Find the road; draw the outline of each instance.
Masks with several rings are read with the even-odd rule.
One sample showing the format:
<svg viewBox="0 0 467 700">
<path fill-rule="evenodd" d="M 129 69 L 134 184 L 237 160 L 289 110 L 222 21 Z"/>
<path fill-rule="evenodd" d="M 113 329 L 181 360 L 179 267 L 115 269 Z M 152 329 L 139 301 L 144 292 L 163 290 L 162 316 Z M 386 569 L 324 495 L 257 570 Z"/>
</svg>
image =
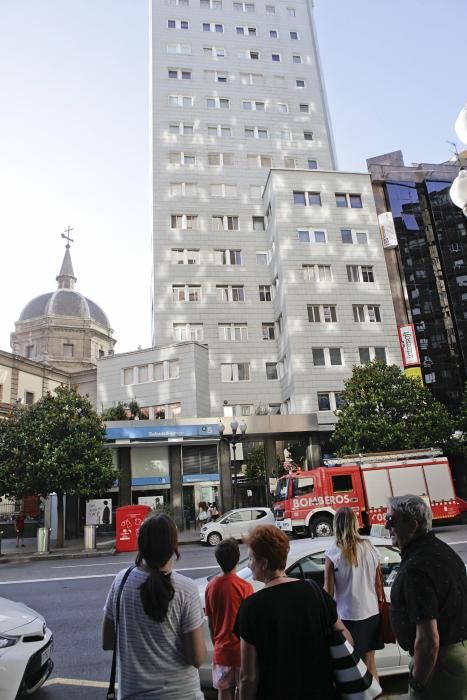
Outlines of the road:
<svg viewBox="0 0 467 700">
<path fill-rule="evenodd" d="M 100 700 L 107 685 L 111 661 L 111 653 L 102 651 L 100 644 L 100 629 L 103 607 L 108 589 L 115 574 L 133 562 L 131 556 L 123 554 L 107 558 L 61 560 L 0 565 L 0 596 L 25 603 L 43 614 L 54 634 L 55 645 L 54 656 L 55 670 L 47 685 L 36 694 L 36 700 Z M 181 557 L 176 566 L 177 570 L 192 578 L 202 577 L 217 570 L 213 549 L 195 544 L 181 546 Z M 463 559 L 467 563 L 467 525 L 443 527 L 436 532 L 441 538 L 450 543 Z M 383 684 L 386 691 L 391 693 L 404 692 L 407 686 L 404 678 L 386 680 Z M 246 554 L 245 547 L 241 544 L 242 556 Z"/>
</svg>

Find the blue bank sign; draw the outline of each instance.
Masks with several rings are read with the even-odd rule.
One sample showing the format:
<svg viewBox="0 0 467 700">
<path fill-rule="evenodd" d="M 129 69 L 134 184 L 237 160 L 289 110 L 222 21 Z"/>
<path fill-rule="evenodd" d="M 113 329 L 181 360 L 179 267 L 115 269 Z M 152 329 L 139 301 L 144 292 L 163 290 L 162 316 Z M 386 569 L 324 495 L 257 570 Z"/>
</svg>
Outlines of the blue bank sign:
<svg viewBox="0 0 467 700">
<path fill-rule="evenodd" d="M 217 423 L 213 424 L 185 425 L 179 425 L 143 426 L 138 424 L 134 426 L 124 427 L 106 427 L 106 435 L 108 440 L 135 439 L 163 439 L 193 437 L 219 437 Z"/>
</svg>

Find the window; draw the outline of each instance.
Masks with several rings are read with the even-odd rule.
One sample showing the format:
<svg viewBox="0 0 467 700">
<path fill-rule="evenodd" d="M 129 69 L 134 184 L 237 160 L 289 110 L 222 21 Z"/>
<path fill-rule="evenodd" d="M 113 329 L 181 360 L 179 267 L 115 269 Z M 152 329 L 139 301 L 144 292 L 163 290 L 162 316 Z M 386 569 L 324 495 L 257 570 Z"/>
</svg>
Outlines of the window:
<svg viewBox="0 0 467 700">
<path fill-rule="evenodd" d="M 288 7 L 290 8 L 286 8 L 286 12 L 287 16 L 291 17 L 295 17 L 295 8 L 294 8 Z"/>
<path fill-rule="evenodd" d="M 182 229 L 186 230 L 198 228 L 198 215 L 172 214 L 171 217 L 171 229 Z"/>
<path fill-rule="evenodd" d="M 191 45 L 187 44 L 174 43 L 172 44 L 167 44 L 166 48 L 167 54 L 191 55 L 192 51 L 191 50 Z"/>
<path fill-rule="evenodd" d="M 200 7 L 204 9 L 222 9 L 222 0 L 200 0 Z"/>
<path fill-rule="evenodd" d="M 227 138 L 232 136 L 232 130 L 230 126 L 226 126 L 219 124 L 215 125 L 207 125 L 208 136 L 214 136 L 218 137 Z"/>
<path fill-rule="evenodd" d="M 230 100 L 226 98 L 214 97 L 210 97 L 206 99 L 206 102 L 208 109 L 230 109 Z"/>
<path fill-rule="evenodd" d="M 337 475 L 332 477 L 332 487 L 334 492 L 348 492 L 353 491 L 352 476 L 349 474 L 345 474 L 343 475 Z"/>
<path fill-rule="evenodd" d="M 188 7 L 189 5 L 189 0 L 169 0 L 168 3 L 170 5 L 178 6 L 183 7 L 181 6 Z"/>
<path fill-rule="evenodd" d="M 293 191 L 294 203 L 299 205 L 308 206 L 321 206 L 321 196 L 319 192 Z"/>
<path fill-rule="evenodd" d="M 301 78 L 297 78 L 295 82 L 296 82 L 296 87 L 301 89 L 306 87 L 306 83 L 305 79 Z"/>
<path fill-rule="evenodd" d="M 216 197 L 235 198 L 237 195 L 237 185 L 232 185 L 220 183 L 210 184 L 210 194 L 212 197 Z"/>
<path fill-rule="evenodd" d="M 361 364 L 366 364 L 374 360 L 382 361 L 385 365 L 387 363 L 386 350 L 384 347 L 359 347 L 359 355 Z"/>
<path fill-rule="evenodd" d="M 171 79 L 187 80 L 191 80 L 192 75 L 191 70 L 181 69 L 176 69 L 168 68 L 168 78 Z"/>
<path fill-rule="evenodd" d="M 288 103 L 282 103 L 278 102 L 277 105 L 277 111 L 281 113 L 288 113 L 289 111 L 289 107 Z"/>
<path fill-rule="evenodd" d="M 156 381 L 163 381 L 165 378 L 164 368 L 164 364 L 163 362 L 153 363 L 153 380 Z"/>
<path fill-rule="evenodd" d="M 237 35 L 250 36 L 257 36 L 257 30 L 255 27 L 243 26 L 236 26 L 236 33 Z"/>
<path fill-rule="evenodd" d="M 260 285 L 259 288 L 259 301 L 262 302 L 268 302 L 272 301 L 272 289 L 270 285 Z"/>
<path fill-rule="evenodd" d="M 255 10 L 255 6 L 253 3 L 241 2 L 234 2 L 233 5 L 234 10 L 244 12 L 254 12 Z"/>
<path fill-rule="evenodd" d="M 263 74 L 249 73 L 240 73 L 240 83 L 244 85 L 264 85 L 264 78 Z"/>
<path fill-rule="evenodd" d="M 290 39 L 293 40 L 297 40 L 299 39 L 299 35 L 297 31 L 291 31 L 289 32 L 290 36 Z"/>
<path fill-rule="evenodd" d="M 244 341 L 248 339 L 248 329 L 246 323 L 218 323 L 218 334 L 219 340 L 234 341 Z"/>
<path fill-rule="evenodd" d="M 341 396 L 341 392 L 331 391 L 327 392 L 317 392 L 318 410 L 321 411 L 333 411 L 337 410 L 342 407 L 344 403 Z"/>
<path fill-rule="evenodd" d="M 64 343 L 63 348 L 63 357 L 66 358 L 72 358 L 74 353 L 74 348 L 73 344 Z"/>
<path fill-rule="evenodd" d="M 349 282 L 363 282 L 370 283 L 374 282 L 373 266 L 347 265 L 347 274 Z"/>
<path fill-rule="evenodd" d="M 25 391 L 24 396 L 24 401 L 26 405 L 32 405 L 34 402 L 34 394 L 33 392 Z"/>
<path fill-rule="evenodd" d="M 123 371 L 123 385 L 126 386 L 130 385 L 134 383 L 134 372 L 133 368 L 124 368 Z"/>
<path fill-rule="evenodd" d="M 227 303 L 231 302 L 240 303 L 245 301 L 245 294 L 243 285 L 217 285 L 216 289 L 218 301 Z"/>
<path fill-rule="evenodd" d="M 281 139 L 285 140 L 289 140 L 289 141 L 293 140 L 293 135 L 291 130 L 289 129 L 281 129 L 280 134 Z"/>
<path fill-rule="evenodd" d="M 271 56 L 272 61 L 275 62 L 280 62 L 281 60 L 281 55 L 278 53 L 272 53 Z"/>
<path fill-rule="evenodd" d="M 250 111 L 259 111 L 263 112 L 267 110 L 266 109 L 265 102 L 261 101 L 251 100 L 245 100 L 242 102 L 242 106 L 243 110 Z"/>
<path fill-rule="evenodd" d="M 316 366 L 324 366 L 326 365 L 325 358 L 325 353 L 324 348 L 313 348 L 312 351 L 313 365 Z"/>
<path fill-rule="evenodd" d="M 318 169 L 318 162 L 314 159 L 308 159 L 307 161 L 307 165 L 308 169 L 312 169 L 313 170 Z"/>
<path fill-rule="evenodd" d="M 350 229 L 341 229 L 341 237 L 342 243 L 347 244 L 368 245 L 368 237 L 367 232 L 357 232 Z"/>
<path fill-rule="evenodd" d="M 310 112 L 310 108 L 308 103 L 300 103 L 299 106 L 299 111 L 302 113 L 308 113 Z"/>
<path fill-rule="evenodd" d="M 233 153 L 221 153 L 213 152 L 208 154 L 208 164 L 211 166 L 228 166 L 233 165 Z"/>
<path fill-rule="evenodd" d="M 262 323 L 262 339 L 265 340 L 274 340 L 275 338 L 275 324 L 273 323 Z"/>
<path fill-rule="evenodd" d="M 253 216 L 252 219 L 252 230 L 257 231 L 264 231 L 265 229 L 265 217 L 261 216 Z"/>
<path fill-rule="evenodd" d="M 223 24 L 215 23 L 202 23 L 202 26 L 203 32 L 223 33 L 224 29 L 224 28 Z"/>
<path fill-rule="evenodd" d="M 246 138 L 250 138 L 265 139 L 269 138 L 268 128 L 252 127 L 244 127 L 244 134 Z"/>
<path fill-rule="evenodd" d="M 269 256 L 267 251 L 257 251 L 256 254 L 256 264 L 264 266 L 268 264 L 269 262 Z"/>
<path fill-rule="evenodd" d="M 362 208 L 362 202 L 361 195 L 357 194 L 335 193 L 335 199 L 337 208 Z"/>
<path fill-rule="evenodd" d="M 189 107 L 193 107 L 194 103 L 194 96 L 174 95 L 168 95 L 168 103 L 170 106 Z"/>
<path fill-rule="evenodd" d="M 221 382 L 227 382 L 250 381 L 250 363 L 226 363 L 221 365 Z"/>
<path fill-rule="evenodd" d="M 279 34 L 278 30 L 274 30 L 269 30 L 269 34 L 270 38 L 275 38 L 275 39 L 279 38 Z"/>
<path fill-rule="evenodd" d="M 266 368 L 266 379 L 269 380 L 277 380 L 278 378 L 278 374 L 277 363 L 266 362 L 265 366 Z"/>
<path fill-rule="evenodd" d="M 335 305 L 326 305 L 322 304 L 320 305 L 308 305 L 307 308 L 308 318 L 309 322 L 316 323 L 333 323 L 337 322 L 337 313 Z"/>
<path fill-rule="evenodd" d="M 172 298 L 174 302 L 199 302 L 201 299 L 201 285 L 172 285 Z"/>
<path fill-rule="evenodd" d="M 171 182 L 169 188 L 169 192 L 171 196 L 189 196 L 193 197 L 197 195 L 197 187 L 195 183 L 179 182 Z"/>
<path fill-rule="evenodd" d="M 340 366 L 343 364 L 342 357 L 342 352 L 341 348 L 312 348 L 313 365 L 322 367 L 327 366 Z"/>
<path fill-rule="evenodd" d="M 356 232 L 356 241 L 358 245 L 367 245 L 368 243 L 368 236 L 367 232 Z"/>
<path fill-rule="evenodd" d="M 381 322 L 381 318 L 380 309 L 379 305 L 368 305 L 353 305 L 353 311 L 354 321 L 360 323 L 366 322 L 370 322 L 374 323 L 377 322 Z"/>
<path fill-rule="evenodd" d="M 191 341 L 203 341 L 204 337 L 203 323 L 173 323 L 174 340 L 178 342 Z"/>
<path fill-rule="evenodd" d="M 265 9 L 267 14 L 275 14 L 275 6 L 271 5 L 266 5 Z"/>
<path fill-rule="evenodd" d="M 303 242 L 312 243 L 327 243 L 327 236 L 326 231 L 322 230 L 308 230 L 302 229 L 297 231 L 299 241 Z"/>
<path fill-rule="evenodd" d="M 171 249 L 171 260 L 173 264 L 188 264 L 195 265 L 199 264 L 199 249 Z"/>
<path fill-rule="evenodd" d="M 330 265 L 304 264 L 302 267 L 305 281 L 322 282 L 327 282 L 332 281 L 332 273 Z"/>
<path fill-rule="evenodd" d="M 194 166 L 196 163 L 196 155 L 184 152 L 171 152 L 169 155 L 169 162 L 174 165 L 179 165 Z"/>
<path fill-rule="evenodd" d="M 228 74 L 226 71 L 222 71 L 204 70 L 204 76 L 207 81 L 213 81 L 217 83 L 221 83 L 226 84 L 228 81 Z"/>
<path fill-rule="evenodd" d="M 218 249 L 214 251 L 215 260 L 215 264 L 220 265 L 242 265 L 242 257 L 241 250 Z"/>
<path fill-rule="evenodd" d="M 189 23 L 187 20 L 169 19 L 167 21 L 167 27 L 170 29 L 175 29 L 188 30 L 189 28 Z"/>
<path fill-rule="evenodd" d="M 209 56 L 213 58 L 223 58 L 227 55 L 226 54 L 225 48 L 217 47 L 205 46 L 207 47 L 203 47 L 203 51 L 204 55 Z"/>
<path fill-rule="evenodd" d="M 138 384 L 139 383 L 147 382 L 149 379 L 148 368 L 149 370 L 148 365 L 141 365 L 137 367 Z"/>
<path fill-rule="evenodd" d="M 311 141 L 313 140 L 313 132 L 311 131 L 305 131 L 303 132 L 304 140 Z"/>
<path fill-rule="evenodd" d="M 233 230 L 238 230 L 240 229 L 238 216 L 224 215 L 215 215 L 211 217 L 211 230 L 217 231 L 226 230 L 224 231 Z"/>
<path fill-rule="evenodd" d="M 270 169 L 272 166 L 272 158 L 269 156 L 265 156 L 254 154 L 247 154 L 247 164 L 252 167 L 266 168 Z"/>
<path fill-rule="evenodd" d="M 169 131 L 171 134 L 175 134 L 188 136 L 192 136 L 194 132 L 194 128 L 193 124 L 177 123 L 169 124 Z"/>
</svg>

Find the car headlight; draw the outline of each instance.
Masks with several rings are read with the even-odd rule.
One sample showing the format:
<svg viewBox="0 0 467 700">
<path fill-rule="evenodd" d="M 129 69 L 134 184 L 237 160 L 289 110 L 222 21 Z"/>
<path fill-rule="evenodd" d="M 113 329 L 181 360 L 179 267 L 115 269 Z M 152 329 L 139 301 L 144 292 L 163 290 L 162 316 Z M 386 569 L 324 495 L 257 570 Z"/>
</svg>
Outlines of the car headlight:
<svg viewBox="0 0 467 700">
<path fill-rule="evenodd" d="M 201 532 L 206 532 L 208 528 L 206 527 L 208 526 L 204 526 L 201 528 Z"/>
<path fill-rule="evenodd" d="M 0 635 L 0 648 L 4 648 L 9 647 L 14 645 L 18 642 L 20 638 L 18 637 L 11 637 L 4 635 Z"/>
</svg>

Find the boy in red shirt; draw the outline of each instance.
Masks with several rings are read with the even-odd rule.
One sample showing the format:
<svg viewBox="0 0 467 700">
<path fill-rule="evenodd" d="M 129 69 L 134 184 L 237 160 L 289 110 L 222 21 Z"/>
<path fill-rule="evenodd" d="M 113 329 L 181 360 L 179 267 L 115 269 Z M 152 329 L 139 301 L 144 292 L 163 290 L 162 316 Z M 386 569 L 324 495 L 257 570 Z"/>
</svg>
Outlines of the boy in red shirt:
<svg viewBox="0 0 467 700">
<path fill-rule="evenodd" d="M 234 569 L 239 560 L 240 554 L 238 543 L 232 537 L 219 543 L 215 550 L 215 558 L 224 573 L 214 577 L 207 585 L 205 593 L 205 608 L 208 619 L 210 632 L 213 643 L 213 685 L 218 691 L 218 700 L 234 700 L 236 688 L 238 684 L 240 665 L 240 641 L 233 631 L 239 607 L 243 600 L 254 592 L 251 584 L 237 576 Z"/>
</svg>

